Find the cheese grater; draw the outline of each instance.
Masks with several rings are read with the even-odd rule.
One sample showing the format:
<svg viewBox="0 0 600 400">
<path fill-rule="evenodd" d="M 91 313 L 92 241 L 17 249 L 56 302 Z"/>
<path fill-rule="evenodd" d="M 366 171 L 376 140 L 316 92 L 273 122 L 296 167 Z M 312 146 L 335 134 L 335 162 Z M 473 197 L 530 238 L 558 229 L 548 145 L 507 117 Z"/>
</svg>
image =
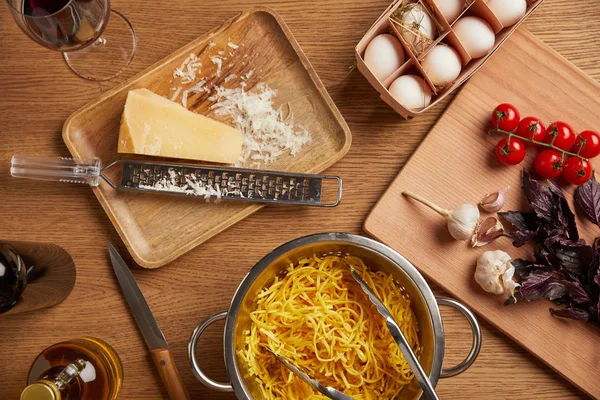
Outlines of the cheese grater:
<svg viewBox="0 0 600 400">
<path fill-rule="evenodd" d="M 11 176 L 16 177 L 52 181 L 75 183 L 86 183 L 95 188 L 103 180 L 114 189 L 132 191 L 202 197 L 207 200 L 230 200 L 252 202 L 329 207 L 335 207 L 340 203 L 342 195 L 342 178 L 335 176 L 331 176 L 217 166 L 205 166 L 136 160 L 118 159 L 103 166 L 99 158 L 83 160 L 67 158 L 52 158 L 13 156 L 11 163 Z M 335 201 L 328 203 L 323 202 L 324 181 L 332 181 L 337 184 Z"/>
</svg>

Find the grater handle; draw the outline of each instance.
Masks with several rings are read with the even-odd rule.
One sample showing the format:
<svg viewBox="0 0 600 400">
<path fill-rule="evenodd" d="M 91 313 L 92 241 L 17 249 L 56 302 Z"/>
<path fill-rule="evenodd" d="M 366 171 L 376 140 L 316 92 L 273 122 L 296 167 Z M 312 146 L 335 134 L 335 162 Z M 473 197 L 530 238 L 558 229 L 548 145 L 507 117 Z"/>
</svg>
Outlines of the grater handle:
<svg viewBox="0 0 600 400">
<path fill-rule="evenodd" d="M 101 162 L 99 158 L 94 158 L 82 160 L 69 158 L 57 157 L 16 156 L 12 156 L 10 172 L 13 177 L 39 180 L 61 182 L 88 184 L 92 186 L 98 186 L 101 172 Z"/>
</svg>

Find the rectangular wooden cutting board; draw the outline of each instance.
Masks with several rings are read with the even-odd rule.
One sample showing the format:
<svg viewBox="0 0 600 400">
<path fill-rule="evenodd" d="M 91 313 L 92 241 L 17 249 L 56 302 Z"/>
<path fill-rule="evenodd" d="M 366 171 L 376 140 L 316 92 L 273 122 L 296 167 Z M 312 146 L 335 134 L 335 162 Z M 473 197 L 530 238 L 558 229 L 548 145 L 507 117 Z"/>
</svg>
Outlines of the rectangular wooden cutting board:
<svg viewBox="0 0 600 400">
<path fill-rule="evenodd" d="M 585 323 L 554 318 L 549 313 L 550 302 L 521 303 L 506 307 L 499 298 L 484 292 L 473 279 L 477 257 L 484 251 L 500 249 L 508 252 L 514 258 L 531 258 L 532 249 L 515 249 L 508 238 L 502 238 L 483 248 L 473 249 L 465 242 L 454 241 L 448 234 L 444 219 L 429 209 L 402 196 L 404 190 L 415 192 L 448 209 L 464 203 L 477 203 L 487 194 L 511 185 L 505 210 L 523 210 L 526 206 L 521 187 L 521 167 L 503 167 L 495 160 L 494 147 L 501 137 L 486 135 L 490 113 L 498 103 L 510 102 L 519 108 L 522 117 L 533 115 L 548 123 L 559 119 L 569 123 L 579 132 L 588 129 L 600 130 L 600 85 L 525 30 L 520 29 L 463 88 L 368 216 L 364 224 L 365 230 L 371 235 L 392 247 L 410 260 L 423 274 L 460 300 L 567 379 L 590 395 L 600 399 L 600 329 Z M 589 244 L 600 234 L 598 227 L 582 219 L 579 214 L 577 221 L 580 232 Z M 530 151 L 522 167 L 530 169 L 536 151 Z M 567 187 L 567 197 L 572 205 L 573 187 Z M 600 171 L 600 159 L 593 162 L 596 171 Z"/>
<path fill-rule="evenodd" d="M 137 88 L 146 88 L 169 99 L 176 94 L 178 85 L 187 90 L 203 79 L 207 80 L 205 87 L 223 86 L 229 88 L 240 87 L 244 82 L 246 91 L 255 91 L 258 84 L 264 83 L 277 92 L 274 101 L 274 108 L 282 106 L 286 117 L 290 111 L 296 124 L 309 130 L 312 140 L 294 156 L 287 154 L 280 157 L 266 167 L 270 169 L 306 173 L 319 173 L 335 163 L 345 155 L 352 143 L 350 130 L 309 62 L 283 20 L 273 11 L 267 8 L 253 8 L 241 14 L 186 46 L 74 113 L 66 122 L 63 129 L 63 138 L 73 157 L 85 159 L 98 156 L 105 164 L 118 157 L 117 148 L 120 119 L 128 92 Z M 166 264 L 259 209 L 262 205 L 235 202 L 206 203 L 203 199 L 117 191 L 102 181 L 94 192 L 136 262 L 143 267 L 156 268 Z M 231 125 L 227 117 L 214 115 L 209 107 L 215 102 L 211 98 L 212 92 L 201 92 L 188 97 L 187 108 Z M 173 73 L 192 53 L 198 57 L 202 67 L 194 82 L 183 85 Z M 220 69 L 211 57 L 218 57 L 222 60 Z"/>
</svg>

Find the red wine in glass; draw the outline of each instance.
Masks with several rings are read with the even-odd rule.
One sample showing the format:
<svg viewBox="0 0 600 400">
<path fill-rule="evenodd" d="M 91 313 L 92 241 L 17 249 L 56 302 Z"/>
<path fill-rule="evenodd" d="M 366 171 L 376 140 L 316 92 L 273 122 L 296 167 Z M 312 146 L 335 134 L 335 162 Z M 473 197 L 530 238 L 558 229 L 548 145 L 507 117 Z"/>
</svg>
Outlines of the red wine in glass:
<svg viewBox="0 0 600 400">
<path fill-rule="evenodd" d="M 21 30 L 37 43 L 49 49 L 61 52 L 69 67 L 79 76 L 93 80 L 106 80 L 117 76 L 133 59 L 137 45 L 135 33 L 131 24 L 124 15 L 110 8 L 110 0 L 6 0 L 12 15 Z M 111 23 L 106 30 L 111 15 Z"/>
<path fill-rule="evenodd" d="M 69 0 L 24 0 L 24 14 L 31 16 L 41 16 L 53 14 L 59 11 L 66 6 L 69 2 Z"/>
<path fill-rule="evenodd" d="M 100 37 L 106 25 L 110 11 L 109 0 L 8 0 L 12 6 L 13 16 L 24 32 L 40 44 L 50 49 L 64 52 L 73 51 L 88 46 Z"/>
</svg>

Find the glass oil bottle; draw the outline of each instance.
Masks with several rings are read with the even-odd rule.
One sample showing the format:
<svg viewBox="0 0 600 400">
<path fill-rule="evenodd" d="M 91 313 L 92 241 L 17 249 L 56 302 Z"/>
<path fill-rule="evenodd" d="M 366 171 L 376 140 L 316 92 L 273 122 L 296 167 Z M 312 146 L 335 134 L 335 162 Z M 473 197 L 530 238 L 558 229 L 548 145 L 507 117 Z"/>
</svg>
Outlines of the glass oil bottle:
<svg viewBox="0 0 600 400">
<path fill-rule="evenodd" d="M 28 385 L 22 393 L 21 400 L 115 400 L 121 389 L 123 378 L 123 368 L 121 360 L 113 348 L 108 344 L 100 339 L 89 337 L 71 340 L 52 345 L 40 353 L 30 367 L 28 378 Z"/>
</svg>

